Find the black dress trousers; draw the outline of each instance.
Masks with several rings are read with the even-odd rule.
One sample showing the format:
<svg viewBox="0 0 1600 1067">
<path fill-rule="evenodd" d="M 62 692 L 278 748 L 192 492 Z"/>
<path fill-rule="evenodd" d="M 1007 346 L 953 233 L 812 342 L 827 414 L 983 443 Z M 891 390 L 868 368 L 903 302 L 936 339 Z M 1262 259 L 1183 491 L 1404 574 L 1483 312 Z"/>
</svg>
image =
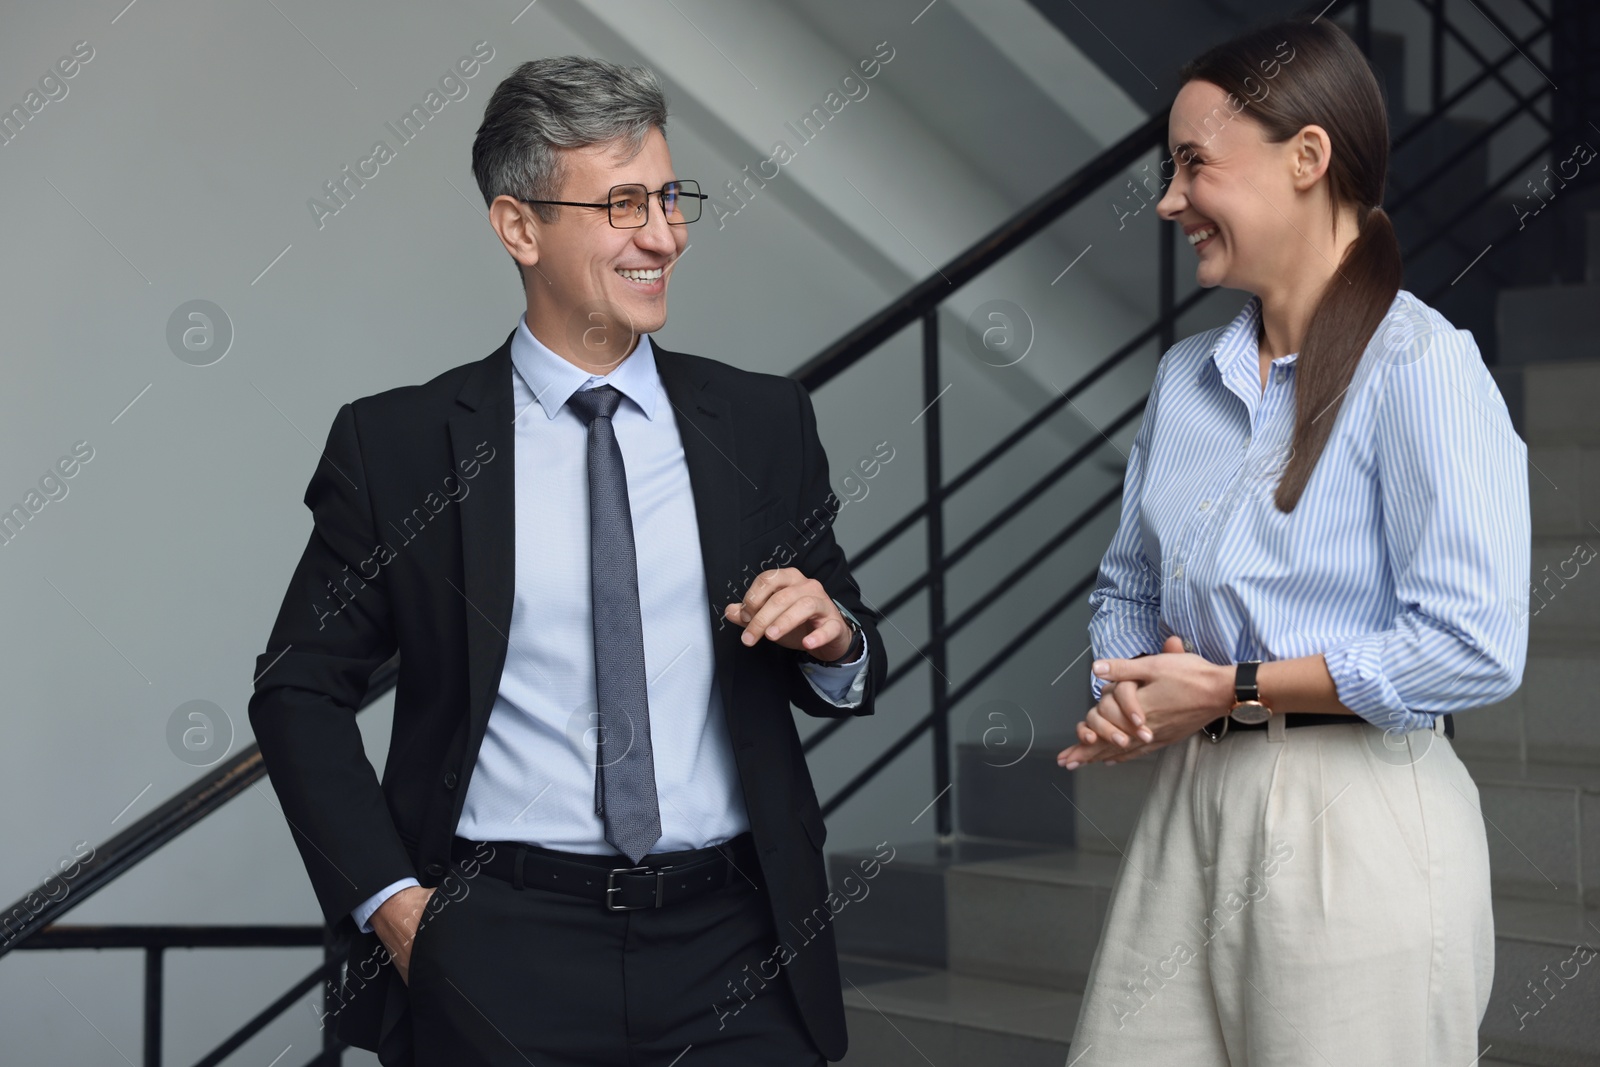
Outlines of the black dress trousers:
<svg viewBox="0 0 1600 1067">
<path fill-rule="evenodd" d="M 609 912 L 598 903 L 540 888 L 519 888 L 480 869 L 469 878 L 455 865 L 444 884 L 453 890 L 441 905 L 432 905 L 412 944 L 408 993 L 417 1067 L 819 1067 L 826 1062 L 808 1036 L 782 968 L 771 978 L 777 939 L 765 890 L 743 878 L 694 898 L 655 908 Z M 599 867 L 627 866 L 626 857 L 593 857 Z M 647 856 L 648 863 L 672 863 L 673 852 Z"/>
</svg>

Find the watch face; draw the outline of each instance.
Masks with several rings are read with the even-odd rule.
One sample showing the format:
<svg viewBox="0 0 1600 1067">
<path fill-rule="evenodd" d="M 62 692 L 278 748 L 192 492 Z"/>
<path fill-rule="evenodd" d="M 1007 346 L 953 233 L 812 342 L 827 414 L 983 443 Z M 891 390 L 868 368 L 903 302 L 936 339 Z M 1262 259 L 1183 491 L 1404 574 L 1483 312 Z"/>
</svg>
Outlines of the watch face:
<svg viewBox="0 0 1600 1067">
<path fill-rule="evenodd" d="M 1248 725 L 1255 725 L 1266 722 L 1270 716 L 1270 711 L 1263 703 L 1252 701 L 1240 703 L 1233 708 L 1230 714 L 1233 720 Z"/>
</svg>

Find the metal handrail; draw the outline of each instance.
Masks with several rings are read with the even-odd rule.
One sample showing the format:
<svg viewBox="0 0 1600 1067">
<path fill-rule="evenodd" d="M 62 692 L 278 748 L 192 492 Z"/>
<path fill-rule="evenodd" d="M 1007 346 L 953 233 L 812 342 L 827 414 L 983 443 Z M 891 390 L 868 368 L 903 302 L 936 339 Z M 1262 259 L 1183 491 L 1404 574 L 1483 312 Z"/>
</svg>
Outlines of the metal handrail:
<svg viewBox="0 0 1600 1067">
<path fill-rule="evenodd" d="M 1485 126 L 1409 188 L 1403 189 L 1396 183 L 1389 183 L 1398 193 L 1387 209 L 1392 216 L 1406 207 L 1436 181 L 1455 168 L 1462 160 L 1482 146 L 1514 120 L 1530 112 L 1534 106 L 1553 90 L 1551 86 L 1545 85 L 1536 89 L 1526 105 L 1516 105 Z M 1544 143 L 1548 149 L 1549 138 Z"/>
<path fill-rule="evenodd" d="M 1446 96 L 1436 89 L 1435 100 L 1429 111 L 1422 115 L 1394 138 L 1391 144 L 1391 157 L 1410 143 L 1420 132 L 1441 119 L 1453 108 L 1507 65 L 1519 58 L 1521 52 L 1537 43 L 1540 39 L 1550 33 L 1550 28 L 1546 26 L 1519 40 L 1513 40 L 1514 50 L 1503 55 Z M 1439 27 L 1439 45 L 1442 50 L 1443 32 L 1443 17 L 1434 20 Z M 1436 57 L 1434 70 L 1442 75 L 1443 69 L 1442 60 Z M 1418 0 L 1425 5 L 1443 0 Z"/>
<path fill-rule="evenodd" d="M 1183 300 L 1171 305 L 1157 320 L 1144 328 L 1105 358 L 1069 388 L 1047 402 L 944 486 L 946 497 L 965 486 L 1088 388 L 1140 347 L 1171 329 L 1178 318 L 1185 314 L 1212 291 L 1198 290 Z M 916 506 L 865 547 L 852 555 L 852 566 L 859 566 L 872 558 L 928 512 L 928 502 Z"/>
<path fill-rule="evenodd" d="M 50 899 L 59 889 L 49 880 L 0 913 L 0 958 L 30 938 L 226 803 L 266 775 L 257 744 L 253 743 L 183 789 L 95 850 L 68 884 L 68 893 L 59 899 Z M 396 685 L 399 672 L 398 654 L 377 669 L 369 680 L 367 692 L 356 711 L 364 710 Z M 8 916 L 27 914 L 15 932 L 6 932 Z M 45 903 L 36 909 L 30 900 L 43 897 Z"/>
<path fill-rule="evenodd" d="M 944 299 L 1039 232 L 1152 149 L 1165 144 L 1166 111 L 1156 115 L 994 229 L 921 282 L 788 375 L 814 391 L 942 303 Z M 1339 0 L 1341 6 L 1355 0 Z"/>
<path fill-rule="evenodd" d="M 252 744 L 179 792 L 96 849 L 67 884 L 67 895 L 54 899 L 60 887 L 48 881 L 0 914 L 0 958 L 14 950 L 44 950 L 137 948 L 145 950 L 143 1056 L 146 1067 L 159 1067 L 162 1060 L 164 996 L 164 951 L 173 948 L 246 948 L 323 946 L 325 959 L 314 971 L 223 1041 L 198 1067 L 219 1063 L 323 978 L 338 974 L 342 956 L 328 926 L 200 925 L 62 925 L 55 921 L 266 775 L 258 745 Z M 363 711 L 396 686 L 399 668 L 398 654 L 374 671 L 357 712 Z M 344 1045 L 329 1028 L 324 1030 L 322 1048 L 312 1063 L 337 1065 Z M 26 916 L 14 932 L 7 931 L 10 916 Z M 32 900 L 45 901 L 36 909 Z"/>
</svg>

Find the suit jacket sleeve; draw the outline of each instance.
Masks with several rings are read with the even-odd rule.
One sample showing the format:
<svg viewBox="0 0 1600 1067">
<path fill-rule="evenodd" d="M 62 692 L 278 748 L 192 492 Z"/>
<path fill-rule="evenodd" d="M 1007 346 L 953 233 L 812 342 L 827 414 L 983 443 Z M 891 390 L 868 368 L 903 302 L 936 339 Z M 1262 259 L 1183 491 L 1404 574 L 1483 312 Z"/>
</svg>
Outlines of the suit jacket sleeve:
<svg viewBox="0 0 1600 1067">
<path fill-rule="evenodd" d="M 353 908 L 389 884 L 415 874 L 413 862 L 398 835 L 375 771 L 367 758 L 355 717 L 373 671 L 393 655 L 396 645 L 354 410 L 348 403 L 336 415 L 324 452 L 303 498 L 313 517 L 313 530 L 289 584 L 265 652 L 257 661 L 257 680 L 248 713 L 267 770 L 328 923 L 347 919 Z"/>
<path fill-rule="evenodd" d="M 812 400 L 802 385 L 793 382 L 801 426 L 802 482 L 800 493 L 801 532 L 799 549 L 792 564 L 806 576 L 820 581 L 831 597 L 847 607 L 862 626 L 867 642 L 866 687 L 860 704 L 851 708 L 833 705 L 816 692 L 800 668 L 799 652 L 794 653 L 795 664 L 789 679 L 789 701 L 809 715 L 831 718 L 873 714 L 875 694 L 882 688 L 887 674 L 887 659 L 876 627 L 883 615 L 865 606 L 843 551 L 834 538 L 833 522 L 840 506 L 830 487 L 827 456 L 819 438 Z"/>
</svg>

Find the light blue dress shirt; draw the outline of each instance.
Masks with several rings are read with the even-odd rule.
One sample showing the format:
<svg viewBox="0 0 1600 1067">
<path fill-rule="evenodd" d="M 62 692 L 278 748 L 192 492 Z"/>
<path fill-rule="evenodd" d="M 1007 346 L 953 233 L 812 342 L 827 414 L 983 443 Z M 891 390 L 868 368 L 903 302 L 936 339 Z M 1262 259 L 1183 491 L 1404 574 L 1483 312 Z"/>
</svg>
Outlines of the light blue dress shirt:
<svg viewBox="0 0 1600 1067">
<path fill-rule="evenodd" d="M 1381 729 L 1408 730 L 1432 726 L 1435 715 L 1494 703 L 1519 687 L 1527 651 L 1531 537 L 1527 449 L 1470 335 L 1402 289 L 1378 328 L 1342 399 L 1329 439 L 1294 512 L 1278 512 L 1272 497 L 1289 452 L 1296 411 L 1296 353 L 1274 359 L 1263 391 L 1257 337 L 1261 301 L 1253 297 L 1229 325 L 1184 339 L 1164 354 L 1128 459 L 1120 524 L 1101 564 L 1089 630 L 1094 656 L 1122 658 L 1160 650 L 1166 635 L 1179 634 L 1204 658 L 1218 664 L 1324 655 L 1342 704 Z M 1105 683 L 1091 675 L 1092 698 L 1098 701 Z"/>
<path fill-rule="evenodd" d="M 506 662 L 455 833 L 469 839 L 523 842 L 578 853 L 615 854 L 594 811 L 596 695 L 591 603 L 586 423 L 565 403 L 574 392 L 609 383 L 625 395 L 612 420 L 624 460 L 635 541 L 653 752 L 662 835 L 654 851 L 693 849 L 723 843 L 750 827 L 717 685 L 712 641 L 713 607 L 709 604 L 695 506 L 675 413 L 659 378 L 649 335 L 640 335 L 634 352 L 604 376 L 592 375 L 555 354 L 532 335 L 523 315 L 512 341 L 515 472 L 515 591 Z M 865 692 L 867 648 L 850 664 L 800 664 L 815 692 L 838 707 L 858 707 Z M 405 877 L 371 897 L 351 913 L 363 933 L 381 901 L 418 880 Z"/>
</svg>

